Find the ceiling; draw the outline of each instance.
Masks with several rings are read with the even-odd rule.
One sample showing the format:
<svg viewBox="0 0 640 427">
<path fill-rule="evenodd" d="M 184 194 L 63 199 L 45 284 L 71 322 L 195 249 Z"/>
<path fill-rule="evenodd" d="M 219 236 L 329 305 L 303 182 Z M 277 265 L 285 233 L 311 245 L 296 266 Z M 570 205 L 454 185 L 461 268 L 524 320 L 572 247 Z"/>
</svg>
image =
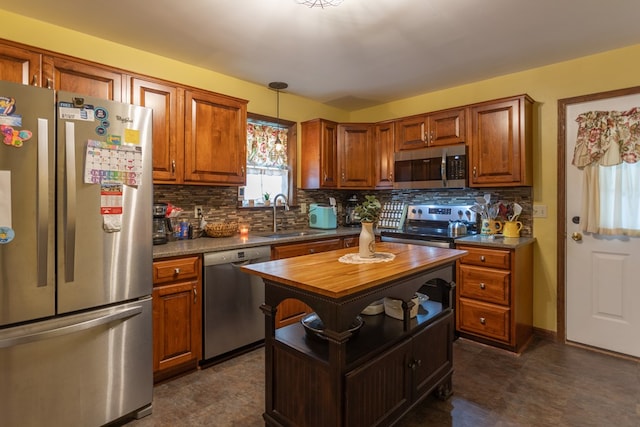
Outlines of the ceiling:
<svg viewBox="0 0 640 427">
<path fill-rule="evenodd" d="M 338 7 L 310 8 L 290 0 L 112 0 L 105 2 L 81 0 L 0 0 L 0 9 L 37 19 L 198 66 L 264 86 L 273 81 L 288 82 L 287 92 L 350 111 L 428 92 L 640 43 L 640 2 L 636 0 L 401 0 L 345 0 Z"/>
</svg>

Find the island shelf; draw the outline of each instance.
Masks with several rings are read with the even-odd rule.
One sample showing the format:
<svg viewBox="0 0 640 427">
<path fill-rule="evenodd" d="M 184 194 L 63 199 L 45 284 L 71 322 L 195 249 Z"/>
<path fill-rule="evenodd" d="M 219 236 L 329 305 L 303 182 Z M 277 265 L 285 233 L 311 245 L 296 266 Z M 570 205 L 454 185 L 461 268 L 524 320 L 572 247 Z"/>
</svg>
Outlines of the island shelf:
<svg viewBox="0 0 640 427">
<path fill-rule="evenodd" d="M 267 426 L 353 426 L 390 425 L 433 391 L 442 399 L 451 395 L 452 347 L 454 328 L 453 301 L 453 284 L 439 284 L 435 287 L 427 283 L 428 271 L 450 264 L 467 253 L 459 250 L 393 243 L 379 243 L 376 250 L 395 254 L 394 261 L 371 264 L 345 264 L 338 261 L 339 257 L 354 250 L 350 248 L 250 265 L 242 268 L 247 272 L 261 276 L 265 284 L 265 302 L 261 308 L 265 315 L 265 357 L 266 409 L 263 415 Z M 286 298 L 297 298 L 311 307 L 323 321 L 325 339 L 309 335 L 300 323 L 275 329 L 275 316 L 278 304 Z M 403 300 L 404 320 L 398 320 L 385 315 L 363 316 L 364 324 L 353 336 L 349 329 L 354 320 L 367 305 L 386 296 Z M 429 293 L 429 299 L 420 303 L 417 316 L 410 319 L 411 299 L 417 291 Z"/>
</svg>

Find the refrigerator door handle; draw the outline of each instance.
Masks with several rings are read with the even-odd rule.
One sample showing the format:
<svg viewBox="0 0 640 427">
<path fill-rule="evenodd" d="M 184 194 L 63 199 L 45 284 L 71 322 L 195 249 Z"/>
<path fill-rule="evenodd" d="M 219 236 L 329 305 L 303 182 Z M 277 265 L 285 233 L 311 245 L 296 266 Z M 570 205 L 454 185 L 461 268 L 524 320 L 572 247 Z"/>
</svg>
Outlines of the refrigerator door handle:
<svg viewBox="0 0 640 427">
<path fill-rule="evenodd" d="M 75 144 L 75 127 L 73 122 L 65 122 L 65 129 L 66 191 L 65 195 L 66 199 L 64 218 L 65 252 L 65 282 L 74 282 L 74 280 L 76 220 L 76 191 L 75 193 L 76 177 Z"/>
<path fill-rule="evenodd" d="M 38 169 L 37 186 L 38 190 L 37 215 L 37 287 L 44 287 L 48 286 L 48 263 L 49 211 L 49 155 L 49 144 L 48 121 L 47 119 L 38 118 L 38 160 Z"/>
<path fill-rule="evenodd" d="M 103 325 L 119 320 L 127 319 L 142 313 L 143 309 L 143 305 L 139 305 L 130 307 L 99 317 L 77 323 L 73 323 L 66 325 L 46 330 L 0 339 L 0 348 L 7 348 L 23 344 L 41 341 L 74 333 L 97 327 Z"/>
</svg>

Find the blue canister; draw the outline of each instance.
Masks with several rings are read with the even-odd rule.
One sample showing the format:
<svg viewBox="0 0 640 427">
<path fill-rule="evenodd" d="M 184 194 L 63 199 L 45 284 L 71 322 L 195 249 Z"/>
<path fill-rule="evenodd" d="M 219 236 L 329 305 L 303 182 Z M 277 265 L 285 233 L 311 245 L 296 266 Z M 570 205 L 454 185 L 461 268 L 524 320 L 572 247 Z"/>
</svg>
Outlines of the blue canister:
<svg viewBox="0 0 640 427">
<path fill-rule="evenodd" d="M 180 223 L 180 227 L 179 238 L 182 239 L 188 239 L 189 237 L 189 222 L 187 219 L 183 219 Z"/>
</svg>

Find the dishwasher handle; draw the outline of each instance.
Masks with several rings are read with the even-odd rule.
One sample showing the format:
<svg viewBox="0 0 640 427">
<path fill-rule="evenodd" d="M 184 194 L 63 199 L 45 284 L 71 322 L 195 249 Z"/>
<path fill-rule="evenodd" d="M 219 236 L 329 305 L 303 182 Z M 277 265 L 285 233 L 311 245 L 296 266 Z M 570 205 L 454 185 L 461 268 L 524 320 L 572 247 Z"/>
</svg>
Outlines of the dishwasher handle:
<svg viewBox="0 0 640 427">
<path fill-rule="evenodd" d="M 232 250 L 204 253 L 204 267 L 225 264 L 234 264 L 239 266 L 259 260 L 262 261 L 270 259 L 271 247 L 269 246 L 259 246 Z"/>
</svg>

